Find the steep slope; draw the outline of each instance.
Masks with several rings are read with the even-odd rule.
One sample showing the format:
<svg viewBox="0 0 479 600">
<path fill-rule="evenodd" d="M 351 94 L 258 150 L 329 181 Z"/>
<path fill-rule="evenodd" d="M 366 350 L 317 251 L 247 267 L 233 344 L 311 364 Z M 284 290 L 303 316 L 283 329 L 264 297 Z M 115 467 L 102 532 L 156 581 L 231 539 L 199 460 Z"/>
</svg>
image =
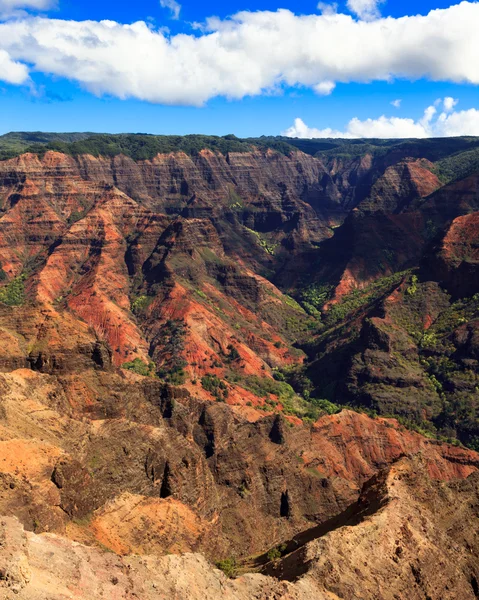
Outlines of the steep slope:
<svg viewBox="0 0 479 600">
<path fill-rule="evenodd" d="M 168 556 L 162 558 L 134 556 L 120 557 L 70 542 L 53 535 L 37 535 L 25 532 L 14 518 L 3 518 L 1 525 L 0 559 L 3 566 L 0 583 L 6 599 L 55 600 L 73 597 L 91 600 L 106 596 L 121 600 L 141 595 L 144 599 L 176 597 L 180 600 L 223 597 L 233 600 L 259 599 L 298 600 L 335 598 L 356 599 L 359 592 L 367 600 L 380 597 L 387 600 L 399 597 L 466 600 L 473 600 L 478 594 L 477 536 L 473 534 L 478 522 L 478 478 L 474 475 L 465 481 L 451 484 L 439 484 L 428 479 L 419 462 L 402 459 L 389 470 L 382 472 L 365 485 L 359 501 L 322 531 L 301 533 L 292 544 L 301 547 L 291 552 L 285 543 L 286 556 L 263 567 L 265 573 L 274 574 L 279 580 L 267 575 L 245 574 L 230 580 L 198 555 Z"/>
<path fill-rule="evenodd" d="M 368 478 L 403 455 L 423 454 L 430 476 L 444 480 L 466 477 L 479 468 L 478 454 L 463 449 L 435 443 L 400 427 L 395 421 L 377 420 L 349 411 L 319 419 L 313 427 L 299 423 L 291 427 L 282 417 L 264 417 L 252 423 L 226 405 L 201 402 L 186 391 L 133 375 L 126 379 L 117 374 L 99 371 L 84 371 L 56 377 L 23 369 L 0 376 L 2 423 L 0 432 L 1 514 L 17 516 L 28 530 L 61 532 L 72 538 L 104 545 L 120 553 L 135 552 L 162 554 L 168 551 L 200 550 L 213 558 L 251 554 L 341 512 L 357 498 L 361 486 Z"/>
<path fill-rule="evenodd" d="M 477 174 L 444 187 L 423 200 L 417 199 L 402 209 L 401 214 L 363 214 L 358 211 L 348 219 L 333 238 L 324 243 L 321 251 L 324 263 L 322 285 L 311 284 L 303 294 L 303 300 L 317 302 L 317 308 L 322 310 L 322 322 L 317 333 L 304 348 L 312 359 L 307 372 L 317 386 L 316 394 L 337 402 L 364 406 L 385 415 L 397 415 L 433 432 L 438 430 L 446 437 L 457 437 L 463 442 L 475 446 L 477 439 L 477 354 L 475 350 L 477 319 L 476 227 L 478 203 Z M 334 268 L 333 252 L 342 242 L 343 250 Z M 419 265 L 417 272 L 409 269 Z"/>
<path fill-rule="evenodd" d="M 305 545 L 273 564 L 267 565 L 263 571 L 284 579 L 295 580 L 300 576 L 299 583 L 316 584 L 323 593 L 347 599 L 357 598 L 358 590 L 363 598 L 428 598 L 472 599 L 478 596 L 477 536 L 473 532 L 478 519 L 477 500 L 479 480 L 475 474 L 465 481 L 448 484 L 438 484 L 428 479 L 420 460 L 410 461 L 403 458 L 390 469 L 371 479 L 364 487 L 358 503 L 332 522 L 326 532 L 306 532 L 296 539 L 298 546 L 306 541 Z M 308 542 L 315 534 L 319 537 L 314 541 Z"/>
<path fill-rule="evenodd" d="M 95 597 L 94 586 L 113 598 L 141 596 L 215 597 L 219 588 L 232 598 L 353 598 L 359 587 L 364 598 L 401 597 L 410 589 L 413 598 L 472 597 L 477 587 L 475 541 L 459 531 L 458 518 L 475 528 L 479 437 L 479 304 L 477 272 L 478 175 L 442 186 L 433 163 L 464 147 L 464 141 L 452 141 L 449 150 L 438 142 L 331 146 L 304 145 L 309 154 L 294 148 L 220 138 L 196 149 L 197 139 L 177 141 L 171 152 L 148 153 L 139 137 L 100 140 L 107 153 L 95 152 L 90 137 L 70 142 L 93 153 L 35 150 L 0 163 L 0 515 L 5 515 L 5 542 L 0 551 L 12 567 L 0 567 L 0 586 L 22 598 Z M 245 575 L 231 583 L 199 556 L 163 556 L 198 551 L 230 572 L 263 569 L 266 575 Z M 444 574 L 436 593 L 426 554 L 435 543 Z M 447 538 L 450 525 L 456 527 L 454 552 Z M 76 572 L 64 568 L 64 561 L 73 561 Z M 119 557 L 101 554 L 106 547 Z M 47 570 L 45 560 L 56 556 Z"/>
</svg>

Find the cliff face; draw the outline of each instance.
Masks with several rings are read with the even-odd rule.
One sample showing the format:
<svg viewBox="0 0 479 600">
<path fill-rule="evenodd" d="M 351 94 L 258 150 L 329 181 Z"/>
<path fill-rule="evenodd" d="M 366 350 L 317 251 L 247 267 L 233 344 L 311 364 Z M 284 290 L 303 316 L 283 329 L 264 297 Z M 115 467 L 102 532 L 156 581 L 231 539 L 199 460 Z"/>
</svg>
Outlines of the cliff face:
<svg viewBox="0 0 479 600">
<path fill-rule="evenodd" d="M 3 271 L 10 280 L 28 272 L 27 292 L 59 321 L 65 320 L 65 310 L 79 318 L 79 331 L 85 321 L 100 340 L 109 344 L 116 366 L 137 359 L 148 362 L 150 353 L 160 366 L 172 361 L 162 346 L 162 327 L 171 320 L 187 336 L 180 362 L 188 362 L 192 374 L 201 378 L 206 367 L 217 376 L 225 373 L 216 366 L 232 349 L 246 375 L 261 375 L 267 367 L 287 365 L 298 360 L 288 353 L 286 348 L 307 321 L 302 310 L 256 273 L 291 269 L 291 257 L 332 234 L 329 225 L 341 222 L 354 201 L 354 187 L 372 167 L 370 158 L 346 165 L 350 175 L 337 172 L 339 165 L 324 166 L 320 160 L 298 152 L 288 157 L 274 152 L 231 153 L 225 156 L 204 150 L 194 158 L 181 153 L 161 155 L 150 161 L 136 162 L 122 155 L 110 159 L 81 156 L 75 158 L 49 151 L 43 158 L 28 153 L 0 164 L 0 205 L 4 211 L 0 221 L 0 258 Z M 61 364 L 60 356 L 48 357 L 53 345 L 29 335 L 25 345 L 43 349 L 29 359 L 44 364 Z"/>
<path fill-rule="evenodd" d="M 283 417 L 267 417 L 253 423 L 224 404 L 198 401 L 186 391 L 133 375 L 127 379 L 116 374 L 87 370 L 57 378 L 24 369 L 0 376 L 2 423 L 0 446 L 1 484 L 0 513 L 18 517 L 27 530 L 57 532 L 76 540 L 105 546 L 119 553 L 163 554 L 167 552 L 200 551 L 213 558 L 253 554 L 337 515 L 357 500 L 361 486 L 373 475 L 405 455 L 422 455 L 429 477 L 445 481 L 465 478 L 479 469 L 479 456 L 474 452 L 432 441 L 400 427 L 395 420 L 375 420 L 351 411 L 320 418 L 313 427 L 298 424 L 291 428 Z"/>
<path fill-rule="evenodd" d="M 442 285 L 448 289 L 455 298 L 473 296 L 479 288 L 478 270 L 479 256 L 479 213 L 475 212 L 455 218 L 440 241 L 431 251 L 423 262 L 423 270 L 429 275 L 440 281 Z"/>
<path fill-rule="evenodd" d="M 427 158 L 399 155 L 350 157 L 266 151 L 220 154 L 205 149 L 192 156 L 178 152 L 137 162 L 123 155 L 107 157 L 26 154 L 0 163 L 0 513 L 19 520 L 5 520 L 1 551 L 0 586 L 22 598 L 55 598 L 52 589 L 31 583 L 50 551 L 80 562 L 89 561 L 118 574 L 95 584 L 114 599 L 152 593 L 141 581 L 162 567 L 185 571 L 182 590 L 167 576 L 154 580 L 161 594 L 215 593 L 220 587 L 233 598 L 353 596 L 360 564 L 350 559 L 341 578 L 339 555 L 353 544 L 370 516 L 375 533 L 366 530 L 364 557 L 376 543 L 372 567 L 365 557 L 364 597 L 399 597 L 408 586 L 433 598 L 445 597 L 430 592 L 432 576 L 418 547 L 442 543 L 438 556 L 448 574 L 441 587 L 468 599 L 478 577 L 461 549 L 459 573 L 443 538 L 449 522 L 445 512 L 432 516 L 426 533 L 415 526 L 428 509 L 427 493 L 464 507 L 473 496 L 478 460 L 479 316 L 477 270 L 478 176 L 442 186 Z M 198 556 L 158 558 L 166 553 L 200 552 L 211 559 L 237 557 L 236 569 L 261 568 L 285 579 L 278 582 L 260 574 L 229 583 Z M 390 514 L 395 487 L 400 488 L 398 503 L 414 505 L 414 544 Z M 289 550 L 279 563 L 246 559 L 285 542 Z M 51 576 L 79 589 L 84 597 L 96 597 L 89 587 L 78 587 L 77 576 L 52 567 Z M 410 566 L 402 567 L 395 549 L 380 536 L 401 538 Z M 105 547 L 126 558 L 107 559 L 98 549 Z M 408 456 L 403 485 L 396 463 Z M 136 575 L 126 584 L 121 575 L 128 564 Z M 336 520 L 350 532 L 343 535 L 329 527 Z M 371 574 L 377 566 L 382 576 L 379 590 Z M 377 511 L 366 513 L 372 489 Z M 397 579 L 387 577 L 390 554 Z M 472 528 L 478 515 L 463 512 Z M 457 545 L 466 547 L 470 540 L 458 536 Z M 285 581 L 305 575 L 297 584 Z M 10 551 L 14 539 L 21 550 Z"/>
<path fill-rule="evenodd" d="M 187 207 L 195 196 L 211 202 L 213 211 L 219 203 L 221 210 L 239 214 L 246 225 L 265 232 L 296 223 L 300 217 L 312 231 L 326 226 L 318 222 L 315 213 L 303 199 L 314 192 L 324 189 L 321 180 L 328 175 L 320 160 L 300 153 L 288 157 L 272 152 L 220 155 L 204 150 L 194 158 L 182 153 L 159 155 L 152 160 L 136 162 L 124 156 L 119 156 L 108 159 L 89 156 L 72 157 L 49 151 L 42 160 L 36 155 L 26 154 L 2 163 L 0 173 L 3 184 L 1 192 L 4 206 L 11 194 L 22 193 L 23 188 L 36 181 L 45 182 L 45 193 L 53 201 L 59 196 L 81 194 L 86 209 L 91 190 L 83 194 L 74 187 L 79 181 L 86 188 L 97 185 L 113 185 L 144 206 L 158 213 L 177 214 Z M 56 205 L 66 218 L 72 211 L 81 208 L 70 196 L 67 206 Z M 340 215 L 342 206 L 337 202 Z"/>
<path fill-rule="evenodd" d="M 106 596 L 120 600 L 140 596 L 145 599 L 176 597 L 180 600 L 214 599 L 220 596 L 232 600 L 245 600 L 250 598 L 288 600 L 326 599 L 333 597 L 356 599 L 359 588 L 364 599 L 383 598 L 387 600 L 405 596 L 420 600 L 426 596 L 432 599 L 473 600 L 477 595 L 479 573 L 477 566 L 477 521 L 478 477 L 446 485 L 429 480 L 420 462 L 403 459 L 390 469 L 380 473 L 365 485 L 358 503 L 324 528 L 303 532 L 291 542 L 284 544 L 283 557 L 262 566 L 263 574 L 245 572 L 237 579 L 229 579 L 198 554 L 171 555 L 160 558 L 153 556 L 117 556 L 49 534 L 37 535 L 24 531 L 15 518 L 4 518 L 0 526 L 2 577 L 0 584 L 6 599 L 60 600 L 74 593 L 76 598 L 92 600 Z"/>
</svg>

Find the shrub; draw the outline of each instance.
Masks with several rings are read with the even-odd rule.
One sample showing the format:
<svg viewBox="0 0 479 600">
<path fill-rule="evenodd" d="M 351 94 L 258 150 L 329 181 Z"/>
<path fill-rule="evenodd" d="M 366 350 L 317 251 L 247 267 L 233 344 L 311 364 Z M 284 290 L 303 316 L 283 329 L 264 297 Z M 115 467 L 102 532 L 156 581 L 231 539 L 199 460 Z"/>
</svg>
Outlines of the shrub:
<svg viewBox="0 0 479 600">
<path fill-rule="evenodd" d="M 353 291 L 342 299 L 339 303 L 332 305 L 328 311 L 323 316 L 324 325 L 328 328 L 333 327 L 350 316 L 356 311 L 360 309 L 364 310 L 367 306 L 376 301 L 396 287 L 397 287 L 408 273 L 408 271 L 396 273 L 390 276 L 383 277 L 363 289 L 358 289 Z M 416 277 L 416 285 L 417 283 L 417 275 Z"/>
<path fill-rule="evenodd" d="M 299 303 L 290 296 L 285 294 L 283 294 L 283 301 L 287 306 L 303 313 L 304 315 L 304 310 Z"/>
<path fill-rule="evenodd" d="M 415 295 L 417 291 L 418 287 L 417 286 L 418 282 L 418 278 L 417 275 L 413 275 L 411 279 L 411 285 L 407 288 L 406 293 L 409 295 Z"/>
<path fill-rule="evenodd" d="M 216 562 L 216 567 L 222 570 L 226 577 L 231 578 L 235 577 L 237 573 L 237 563 L 235 558 L 226 558 L 228 559 L 221 560 Z"/>
<path fill-rule="evenodd" d="M 144 313 L 153 299 L 145 295 L 141 295 L 134 299 L 131 304 L 131 310 L 135 315 L 139 315 Z"/>
<path fill-rule="evenodd" d="M 231 344 L 229 344 L 227 350 L 228 348 L 229 353 L 225 355 L 227 362 L 233 362 L 241 358 L 241 357 L 236 347 Z"/>
<path fill-rule="evenodd" d="M 215 375 L 206 375 L 202 377 L 201 382 L 203 389 L 209 392 L 220 401 L 224 401 L 228 396 L 228 389 L 226 384 L 220 379 Z"/>
<path fill-rule="evenodd" d="M 183 356 L 183 352 L 185 349 L 185 340 L 188 329 L 186 323 L 182 320 L 168 320 L 162 328 L 158 337 L 158 346 L 159 354 L 157 362 L 161 365 L 161 376 L 167 378 L 173 374 L 178 372 L 188 365 Z"/>
<path fill-rule="evenodd" d="M 24 282 L 26 278 L 26 274 L 22 274 L 14 279 L 4 287 L 0 291 L 0 302 L 1 302 L 9 306 L 19 306 L 23 304 L 25 299 L 24 294 Z"/>
<path fill-rule="evenodd" d="M 307 312 L 314 317 L 320 317 L 321 313 L 320 312 L 324 305 L 331 297 L 335 287 L 331 285 L 311 285 L 301 291 L 299 297 L 301 303 Z"/>
<path fill-rule="evenodd" d="M 318 399 L 314 398 L 309 401 L 314 407 L 325 413 L 330 415 L 335 414 L 341 412 L 341 407 L 325 399 Z"/>
<path fill-rule="evenodd" d="M 275 548 L 270 549 L 267 554 L 267 557 L 269 561 L 274 561 L 280 559 L 282 555 L 280 549 L 275 547 Z"/>
<path fill-rule="evenodd" d="M 264 398 L 271 394 L 276 395 L 282 402 L 287 399 L 292 399 L 295 395 L 293 388 L 287 383 L 283 381 L 278 381 L 266 377 L 262 378 L 254 375 L 247 377 L 241 385 L 259 397 Z"/>
<path fill-rule="evenodd" d="M 282 557 L 283 553 L 287 550 L 287 545 L 288 544 L 285 543 L 273 548 L 268 551 L 267 556 L 268 560 L 272 561 L 277 560 Z"/>
<path fill-rule="evenodd" d="M 173 385 L 183 385 L 186 381 L 187 374 L 182 368 L 178 368 L 178 369 L 165 374 L 164 379 Z"/>
<path fill-rule="evenodd" d="M 144 362 L 139 358 L 135 358 L 133 361 L 127 362 L 122 365 L 122 368 L 128 370 L 135 372 L 137 374 L 144 376 L 154 376 L 155 369 L 155 365 L 151 362 L 148 364 Z"/>
</svg>

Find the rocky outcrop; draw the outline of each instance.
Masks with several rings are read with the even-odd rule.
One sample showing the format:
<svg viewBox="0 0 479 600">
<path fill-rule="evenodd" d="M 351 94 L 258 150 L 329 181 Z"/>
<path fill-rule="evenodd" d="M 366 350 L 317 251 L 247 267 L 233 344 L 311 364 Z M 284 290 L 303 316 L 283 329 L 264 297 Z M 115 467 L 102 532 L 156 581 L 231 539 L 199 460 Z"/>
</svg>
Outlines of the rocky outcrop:
<svg viewBox="0 0 479 600">
<path fill-rule="evenodd" d="M 423 267 L 427 274 L 432 276 L 439 281 L 457 298 L 471 296 L 476 293 L 479 288 L 479 212 L 475 212 L 455 218 L 450 225 L 440 244 L 424 262 Z"/>
<path fill-rule="evenodd" d="M 0 557 L 1 571 L 0 586 L 6 599 L 55 600 L 73 597 L 91 600 L 106 596 L 121 600 L 140 595 L 145 599 L 176 597 L 180 600 L 223 597 L 232 600 L 277 598 L 281 600 L 340 597 L 353 600 L 359 592 L 367 600 L 380 597 L 386 600 L 406 596 L 414 598 L 473 600 L 477 596 L 479 572 L 476 558 L 478 551 L 475 532 L 478 520 L 478 478 L 474 475 L 460 483 L 440 484 L 429 480 L 419 460 L 402 459 L 390 469 L 382 472 L 367 482 L 358 501 L 334 520 L 320 528 L 302 533 L 289 543 L 285 543 L 278 552 L 285 556 L 260 566 L 264 556 L 238 565 L 241 575 L 231 580 L 197 554 L 171 555 L 160 558 L 152 556 L 117 556 L 49 534 L 36 535 L 24 531 L 16 519 L 3 517 L 0 523 Z M 255 563 L 265 574 L 243 573 Z"/>
<path fill-rule="evenodd" d="M 439 484 L 428 479 L 421 462 L 402 459 L 390 469 L 371 479 L 364 487 L 358 503 L 322 529 L 305 532 L 293 541 L 301 547 L 280 560 L 262 567 L 263 572 L 288 580 L 296 580 L 299 589 L 302 581 L 315 585 L 324 593 L 351 600 L 357 597 L 359 589 L 363 598 L 378 598 L 391 599 L 406 596 L 417 599 L 428 597 L 436 600 L 444 598 L 471 600 L 477 596 L 478 566 L 477 559 L 478 549 L 476 536 L 464 523 L 477 523 L 478 516 L 477 503 L 479 481 L 476 473 L 461 483 Z M 438 573 L 437 564 L 443 566 Z M 451 511 L 451 502 L 456 508 Z"/>
<path fill-rule="evenodd" d="M 353 598 L 360 587 L 363 598 L 425 598 L 467 598 L 476 593 L 478 576 L 470 559 L 478 550 L 457 519 L 475 529 L 478 455 L 465 447 L 433 439 L 436 434 L 477 448 L 478 331 L 477 280 L 477 175 L 441 188 L 431 163 L 421 157 L 409 158 L 399 155 L 323 156 L 257 150 L 223 155 L 206 150 L 191 156 L 178 152 L 136 162 L 126 157 L 67 156 L 56 152 L 23 155 L 0 164 L 0 511 L 3 540 L 0 546 L 0 588 L 7 594 L 38 600 L 77 597 L 196 597 L 267 598 Z M 210 560 L 237 558 L 222 566 L 233 571 L 264 570 L 229 581 L 199 555 L 165 556 L 199 551 Z M 443 566 L 436 593 L 427 553 Z M 367 407 L 376 418 L 351 409 Z M 349 406 L 342 410 L 321 397 Z M 452 526 L 455 546 L 446 538 Z"/>
<path fill-rule="evenodd" d="M 156 382 L 125 381 L 113 373 L 86 372 L 61 378 L 23 370 L 1 376 L 3 425 L 0 434 L 0 470 L 4 484 L 0 500 L 0 513 L 17 515 L 28 530 L 66 532 L 71 538 L 102 544 L 120 553 L 136 552 L 153 553 L 199 550 L 212 557 L 250 554 L 262 550 L 273 540 L 279 541 L 341 512 L 356 499 L 363 482 L 401 457 L 421 454 L 431 477 L 446 480 L 466 477 L 479 468 L 479 459 L 474 452 L 434 442 L 400 427 L 394 420 L 374 419 L 349 411 L 321 418 L 312 428 L 301 424 L 289 426 L 283 418 L 265 417 L 252 423 L 223 404 L 207 404 Z"/>
</svg>

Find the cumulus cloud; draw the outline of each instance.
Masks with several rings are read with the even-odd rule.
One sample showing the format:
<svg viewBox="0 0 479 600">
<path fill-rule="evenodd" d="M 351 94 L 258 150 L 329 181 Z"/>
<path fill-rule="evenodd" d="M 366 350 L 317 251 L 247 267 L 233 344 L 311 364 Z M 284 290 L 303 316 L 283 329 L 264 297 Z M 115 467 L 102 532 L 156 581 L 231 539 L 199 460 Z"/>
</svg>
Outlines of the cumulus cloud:
<svg viewBox="0 0 479 600">
<path fill-rule="evenodd" d="M 378 6 L 385 0 L 347 0 L 347 6 L 350 11 L 355 14 L 361 19 L 366 20 L 370 20 L 374 19 L 379 18 L 380 12 Z"/>
<path fill-rule="evenodd" d="M 43 11 L 56 7 L 56 0 L 0 0 L 0 16 L 3 18 L 7 18 L 13 16 L 19 16 L 23 15 L 25 10 L 30 10 Z"/>
<path fill-rule="evenodd" d="M 443 101 L 443 106 L 445 111 L 447 112 L 451 112 L 457 104 L 458 100 L 451 97 L 445 97 Z"/>
<path fill-rule="evenodd" d="M 355 117 L 349 121 L 344 131 L 334 130 L 330 128 L 321 129 L 309 127 L 302 119 L 297 118 L 292 126 L 281 134 L 288 137 L 307 138 L 343 138 L 347 139 L 368 138 L 409 138 L 448 137 L 468 135 L 479 136 L 479 110 L 473 108 L 468 110 L 460 111 L 452 111 L 459 101 L 448 97 L 435 103 L 442 105 L 444 110 L 439 113 L 435 105 L 428 106 L 419 121 L 409 118 L 402 118 L 381 116 L 376 119 L 367 119 L 363 121 Z"/>
<path fill-rule="evenodd" d="M 392 107 L 393 106 L 398 109 L 401 107 L 402 100 L 401 99 L 397 99 L 391 102 Z"/>
<path fill-rule="evenodd" d="M 330 3 L 322 2 L 322 1 L 317 4 L 317 9 L 324 15 L 332 15 L 337 13 L 338 5 L 337 3 Z"/>
<path fill-rule="evenodd" d="M 473 108 L 468 110 L 453 112 L 450 114 L 442 113 L 438 119 L 437 135 L 446 137 L 455 136 L 464 136 L 468 135 L 475 136 L 479 136 L 479 110 Z"/>
<path fill-rule="evenodd" d="M 335 89 L 336 85 L 334 82 L 330 81 L 324 81 L 312 87 L 318 95 L 330 95 L 333 91 Z"/>
<path fill-rule="evenodd" d="M 0 80 L 12 84 L 25 84 L 29 79 L 28 69 L 27 69 L 26 65 L 13 61 L 9 55 L 5 50 L 0 49 Z"/>
<path fill-rule="evenodd" d="M 383 81 L 425 78 L 436 81 L 467 82 L 479 85 L 479 37 L 476 30 L 479 19 L 479 2 L 463 2 L 447 9 L 435 10 L 424 16 L 378 19 L 371 21 L 357 20 L 346 14 L 320 14 L 298 16 L 287 10 L 250 12 L 241 12 L 226 20 L 209 19 L 204 29 L 194 35 L 179 34 L 171 36 L 142 22 L 127 25 L 111 21 L 71 21 L 34 17 L 11 20 L 0 24 L 0 49 L 7 53 L 14 64 L 29 65 L 22 68 L 73 80 L 97 95 L 108 94 L 123 98 L 133 97 L 156 103 L 188 105 L 201 105 L 217 95 L 237 100 L 247 96 L 274 92 L 289 87 L 308 87 L 320 93 L 331 92 L 336 83 Z"/>
<path fill-rule="evenodd" d="M 424 128 L 420 123 L 416 123 L 413 119 L 406 119 L 402 118 L 381 116 L 377 119 L 369 119 L 362 121 L 357 118 L 352 118 L 344 131 L 334 130 L 330 128 L 320 129 L 308 127 L 300 118 L 295 119 L 293 126 L 286 130 L 281 134 L 288 137 L 309 138 L 344 138 L 348 139 L 367 138 L 413 138 L 426 137 Z"/>
<path fill-rule="evenodd" d="M 181 5 L 175 0 L 160 0 L 160 3 L 161 7 L 169 9 L 171 11 L 173 20 L 174 19 L 179 19 L 179 17 L 181 9 Z"/>
</svg>

